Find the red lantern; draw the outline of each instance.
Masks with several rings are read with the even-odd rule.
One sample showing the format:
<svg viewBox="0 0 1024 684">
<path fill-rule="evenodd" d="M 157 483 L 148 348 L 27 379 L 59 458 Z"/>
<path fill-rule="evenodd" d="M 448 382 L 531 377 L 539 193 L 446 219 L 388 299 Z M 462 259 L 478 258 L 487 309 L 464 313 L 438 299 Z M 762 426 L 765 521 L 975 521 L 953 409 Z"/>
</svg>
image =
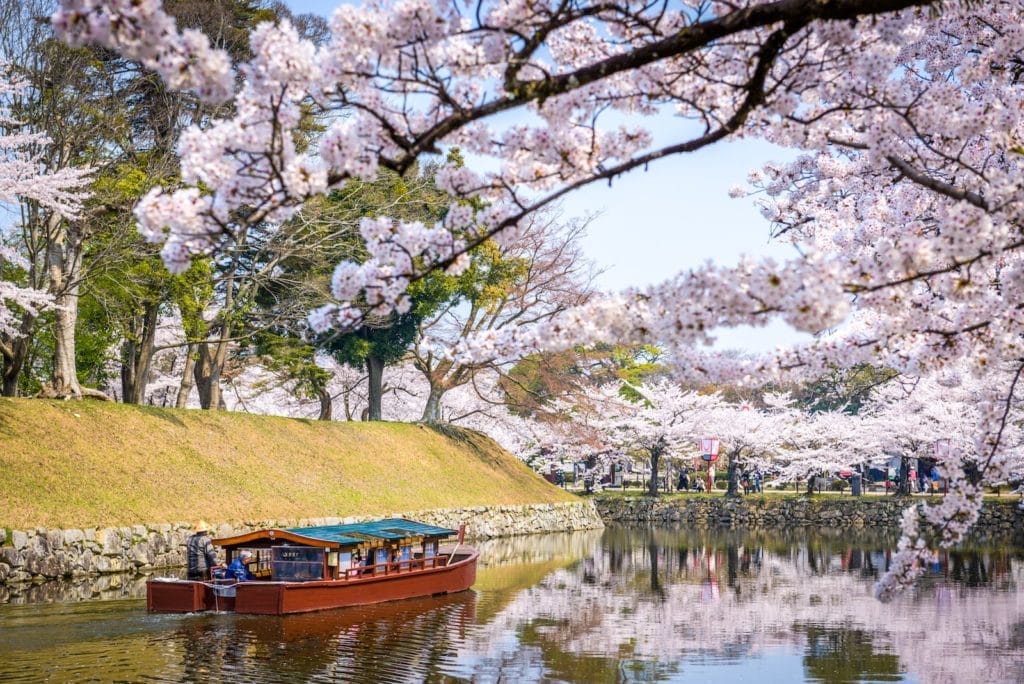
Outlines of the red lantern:
<svg viewBox="0 0 1024 684">
<path fill-rule="evenodd" d="M 703 438 L 699 440 L 699 447 L 702 459 L 710 463 L 718 459 L 719 453 L 720 440 L 716 438 Z"/>
</svg>

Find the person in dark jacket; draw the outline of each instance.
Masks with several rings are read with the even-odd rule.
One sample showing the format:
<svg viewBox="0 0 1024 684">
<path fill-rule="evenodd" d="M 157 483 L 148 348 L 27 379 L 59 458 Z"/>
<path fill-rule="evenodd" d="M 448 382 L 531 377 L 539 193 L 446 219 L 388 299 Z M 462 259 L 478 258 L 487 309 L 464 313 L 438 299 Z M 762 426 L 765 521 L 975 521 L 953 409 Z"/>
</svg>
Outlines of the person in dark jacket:
<svg viewBox="0 0 1024 684">
<path fill-rule="evenodd" d="M 249 581 L 255 579 L 248 567 L 248 563 L 250 562 L 252 555 L 251 551 L 243 550 L 231 563 L 228 567 L 226 575 L 228 579 L 233 578 L 239 581 Z"/>
<path fill-rule="evenodd" d="M 210 568 L 217 564 L 217 557 L 209 535 L 209 525 L 203 521 L 199 521 L 194 527 L 194 533 L 188 537 L 186 544 L 187 552 L 187 579 L 192 580 L 210 580 Z"/>
</svg>

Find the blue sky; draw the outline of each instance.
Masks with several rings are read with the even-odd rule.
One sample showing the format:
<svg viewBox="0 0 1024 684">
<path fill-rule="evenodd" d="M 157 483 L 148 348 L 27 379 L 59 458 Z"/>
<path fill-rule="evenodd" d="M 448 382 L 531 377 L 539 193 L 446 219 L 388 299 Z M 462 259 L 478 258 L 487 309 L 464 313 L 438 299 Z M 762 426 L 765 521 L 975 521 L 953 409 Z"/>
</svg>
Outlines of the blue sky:
<svg viewBox="0 0 1024 684">
<path fill-rule="evenodd" d="M 640 168 L 616 180 L 610 188 L 607 183 L 596 183 L 568 196 L 563 206 L 569 215 L 581 215 L 589 211 L 603 212 L 590 226 L 585 246 L 589 256 L 607 269 L 598 284 L 613 291 L 633 285 L 642 286 L 664 281 L 681 271 L 710 261 L 724 265 L 736 263 L 741 255 L 770 256 L 782 261 L 796 255 L 791 247 L 769 243 L 769 223 L 762 217 L 752 198 L 734 199 L 727 196 L 731 186 L 744 183 L 749 170 L 771 160 L 785 161 L 792 153 L 758 141 L 741 141 L 711 146 L 695 153 L 661 160 L 645 171 Z M 775 323 L 764 328 L 725 330 L 718 332 L 719 347 L 763 351 L 805 339 L 783 323 Z M 671 122 L 662 118 L 656 122 L 655 138 L 663 136 Z"/>
<path fill-rule="evenodd" d="M 791 248 L 768 243 L 769 224 L 760 214 L 752 198 L 733 199 L 728 196 L 729 187 L 745 182 L 748 171 L 768 161 L 784 161 L 794 153 L 757 140 L 718 143 L 695 153 L 667 158 L 616 179 L 609 188 L 608 182 L 598 182 L 569 195 L 562 203 L 567 217 L 597 212 L 601 213 L 590 225 L 584 245 L 587 253 L 604 271 L 597 286 L 609 290 L 653 284 L 710 260 L 723 265 L 733 264 L 743 254 L 784 259 L 795 255 Z M 764 351 L 805 338 L 780 322 L 765 328 L 721 331 L 717 347 Z M 692 125 L 666 114 L 643 122 L 654 134 L 655 144 L 680 141 Z M 328 16 L 339 0 L 286 0 L 296 13 L 313 12 Z"/>
</svg>

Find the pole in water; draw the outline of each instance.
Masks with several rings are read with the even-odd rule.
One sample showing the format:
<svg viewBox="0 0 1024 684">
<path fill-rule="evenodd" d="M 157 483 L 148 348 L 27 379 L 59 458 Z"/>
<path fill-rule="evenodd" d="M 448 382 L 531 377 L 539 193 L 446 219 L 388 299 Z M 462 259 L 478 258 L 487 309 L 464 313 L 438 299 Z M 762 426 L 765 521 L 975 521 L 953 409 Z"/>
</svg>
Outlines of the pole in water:
<svg viewBox="0 0 1024 684">
<path fill-rule="evenodd" d="M 456 545 L 451 553 L 449 558 L 449 562 L 453 561 L 457 551 L 459 547 L 463 544 L 465 536 L 465 523 L 460 523 L 458 530 L 457 539 Z"/>
</svg>

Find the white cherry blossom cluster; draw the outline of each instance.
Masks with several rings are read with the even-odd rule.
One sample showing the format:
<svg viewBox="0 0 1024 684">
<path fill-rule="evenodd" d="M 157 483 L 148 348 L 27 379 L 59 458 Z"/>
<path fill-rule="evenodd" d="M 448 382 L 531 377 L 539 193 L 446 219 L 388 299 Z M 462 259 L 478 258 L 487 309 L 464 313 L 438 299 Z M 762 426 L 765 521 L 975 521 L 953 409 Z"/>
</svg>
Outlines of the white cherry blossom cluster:
<svg viewBox="0 0 1024 684">
<path fill-rule="evenodd" d="M 897 551 L 892 557 L 888 570 L 875 585 L 875 595 L 883 601 L 889 601 L 907 586 L 913 583 L 920 575 L 933 555 L 928 543 L 921 535 L 922 528 L 918 506 L 914 505 L 904 510 L 900 526 L 901 536 L 898 542 Z"/>
<path fill-rule="evenodd" d="M 368 256 L 363 262 L 345 261 L 338 264 L 333 273 L 331 281 L 331 292 L 338 303 L 326 305 L 311 312 L 308 319 L 313 330 L 321 333 L 333 328 L 354 326 L 367 315 L 385 315 L 393 311 L 404 313 L 410 309 L 412 303 L 406 291 L 417 268 L 415 261 L 419 257 L 434 261 L 452 259 L 448 272 L 459 273 L 469 264 L 467 258 L 455 258 L 461 254 L 461 241 L 441 225 L 426 227 L 423 223 L 396 221 L 390 218 L 364 218 L 360 222 L 360 233 L 365 242 Z"/>
<path fill-rule="evenodd" d="M 33 133 L 0 134 L 0 150 L 6 151 L 5 157 L 0 160 L 0 202 L 11 202 L 17 197 L 31 198 L 47 208 L 69 218 L 75 218 L 81 209 L 82 189 L 88 184 L 91 171 L 89 167 L 67 167 L 48 173 L 42 171 L 41 152 L 31 153 L 27 150 L 41 150 L 50 142 L 45 135 Z"/>
<path fill-rule="evenodd" d="M 0 151 L 0 203 L 12 203 L 19 197 L 33 200 L 67 218 L 78 216 L 83 198 L 83 189 L 88 183 L 91 169 L 87 167 L 66 167 L 52 172 L 44 172 L 42 166 L 43 151 L 50 142 L 46 135 L 30 131 L 8 111 L 10 98 L 18 94 L 26 87 L 25 83 L 14 75 L 8 65 L 0 64 Z M 14 258 L 13 252 L 5 258 Z"/>
<path fill-rule="evenodd" d="M 300 102 L 309 95 L 304 84 L 318 81 L 321 72 L 315 47 L 301 38 L 287 20 L 279 25 L 261 23 L 250 36 L 254 59 L 238 68 L 245 80 L 234 99 L 235 117 L 205 126 L 192 126 L 183 133 L 176 148 L 181 160 L 181 177 L 186 187 L 171 191 L 155 188 L 143 198 L 136 210 L 140 230 L 149 241 L 165 241 L 162 257 L 171 272 L 185 271 L 192 257 L 212 251 L 226 238 L 243 239 L 247 226 L 259 222 L 279 223 L 291 217 L 304 199 L 326 191 L 328 171 L 317 157 L 297 152 L 294 133 L 301 117 Z"/>
<path fill-rule="evenodd" d="M 642 397 L 635 401 L 624 398 L 617 383 L 592 388 L 587 394 L 586 401 L 572 412 L 577 425 L 590 431 L 604 452 L 620 457 L 641 453 L 653 456 L 696 456 L 698 439 L 709 435 L 707 431 L 713 429 L 715 414 L 724 410 L 725 404 L 717 394 L 704 394 L 684 389 L 679 385 L 665 380 L 640 386 L 628 386 Z"/>
<path fill-rule="evenodd" d="M 213 49 L 208 37 L 200 31 L 189 29 L 179 33 L 174 18 L 166 14 L 158 0 L 69 0 L 62 3 L 50 19 L 56 30 L 72 45 L 95 43 L 117 49 L 125 56 L 137 60 L 160 75 L 171 88 L 192 91 L 207 101 L 220 102 L 230 98 L 234 88 L 234 77 L 230 60 L 225 51 Z"/>
<path fill-rule="evenodd" d="M 677 276 L 671 281 L 642 289 L 629 289 L 620 294 L 596 299 L 588 305 L 564 312 L 539 326 L 490 331 L 462 341 L 449 352 L 465 360 L 493 357 L 514 357 L 524 351 L 552 350 L 611 340 L 665 345 L 674 355 L 690 358 L 714 342 L 714 329 L 742 325 L 766 326 L 773 314 L 783 314 L 796 328 L 814 333 L 840 323 L 851 307 L 834 263 L 819 265 L 817 259 L 811 258 L 781 264 L 772 260 L 756 261 L 747 259 L 732 267 L 709 264 Z M 708 356 L 700 364 L 678 363 L 681 368 L 699 369 L 721 366 L 714 374 L 734 382 L 741 376 L 763 375 L 786 365 L 785 360 L 753 360 L 747 361 Z M 817 364 L 820 369 L 828 366 L 829 358 Z"/>
<path fill-rule="evenodd" d="M 32 200 L 46 209 L 69 219 L 78 217 L 91 171 L 88 167 L 67 167 L 54 171 L 47 171 L 42 164 L 43 151 L 50 142 L 46 135 L 21 131 L 22 125 L 8 111 L 9 98 L 23 88 L 24 84 L 11 77 L 4 65 L 0 64 L 0 132 L 0 161 L 0 207 L 7 209 L 21 200 Z M 19 309 L 35 316 L 52 304 L 54 298 L 44 292 L 20 286 L 11 281 L 0 279 L 0 335 L 16 337 L 21 334 L 18 329 L 21 317 Z M 5 231 L 0 226 L 0 267 L 10 265 L 26 269 L 28 264 L 16 250 L 4 243 Z"/>
<path fill-rule="evenodd" d="M 45 292 L 29 288 L 21 287 L 10 281 L 0 279 L 0 335 L 11 337 L 20 337 L 19 327 L 21 319 L 16 310 L 24 310 L 35 317 L 43 310 L 52 305 L 53 297 Z M 0 269 L 8 264 L 23 267 L 27 266 L 25 260 L 11 248 L 0 244 Z M 2 165 L 0 165 L 0 174 L 2 174 Z"/>
</svg>

